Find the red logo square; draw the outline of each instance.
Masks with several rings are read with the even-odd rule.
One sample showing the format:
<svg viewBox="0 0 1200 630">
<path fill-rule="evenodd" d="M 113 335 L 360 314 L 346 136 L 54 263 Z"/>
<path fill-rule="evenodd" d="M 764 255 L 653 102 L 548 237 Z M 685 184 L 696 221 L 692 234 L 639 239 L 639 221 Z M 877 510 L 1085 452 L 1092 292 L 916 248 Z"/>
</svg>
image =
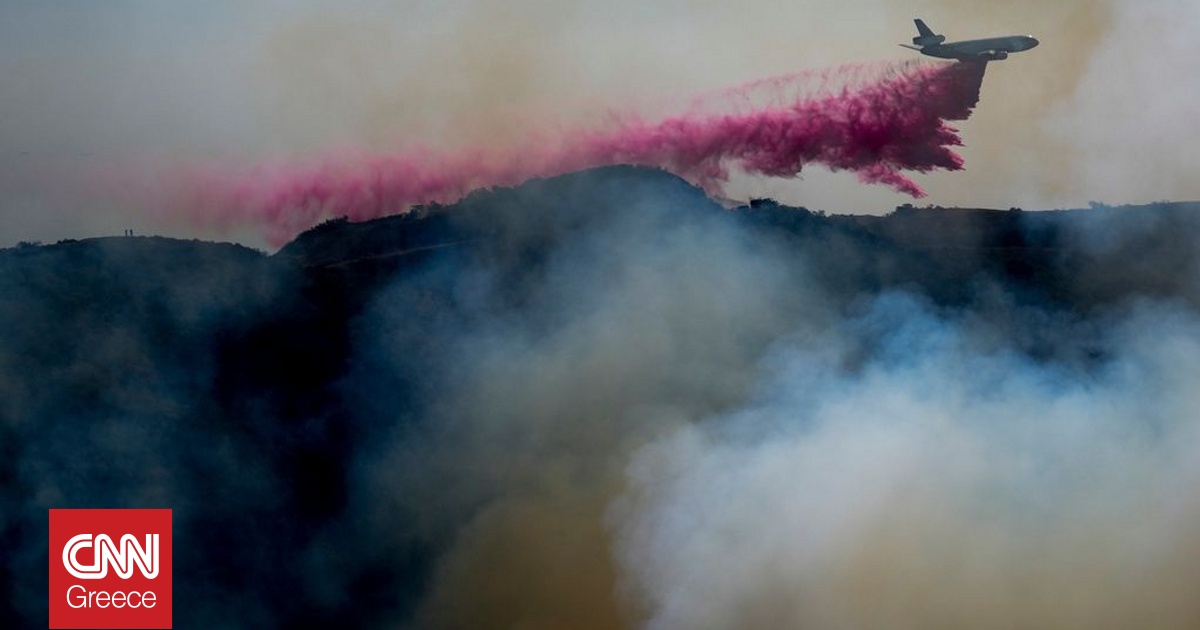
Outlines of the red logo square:
<svg viewBox="0 0 1200 630">
<path fill-rule="evenodd" d="M 108 628 L 159 629 L 172 627 L 172 514 L 170 509 L 50 509 L 49 514 L 49 629 Z"/>
</svg>

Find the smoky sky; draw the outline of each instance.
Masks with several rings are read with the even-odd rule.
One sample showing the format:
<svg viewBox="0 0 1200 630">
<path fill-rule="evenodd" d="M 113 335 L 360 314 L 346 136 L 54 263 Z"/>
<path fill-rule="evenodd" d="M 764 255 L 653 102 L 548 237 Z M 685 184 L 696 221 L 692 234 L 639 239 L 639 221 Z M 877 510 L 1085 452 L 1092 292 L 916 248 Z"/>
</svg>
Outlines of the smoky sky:
<svg viewBox="0 0 1200 630">
<path fill-rule="evenodd" d="M 654 111 L 665 102 L 767 76 L 852 62 L 902 59 L 911 54 L 894 46 L 910 38 L 915 13 L 952 38 L 1015 33 L 1037 34 L 1043 45 L 991 68 L 976 119 L 963 124 L 968 171 L 929 177 L 930 201 L 947 205 L 1047 208 L 1196 197 L 1187 166 L 1193 161 L 1187 104 L 1193 101 L 1189 48 L 1198 15 L 1193 4 L 1179 0 L 1135 2 L 922 2 L 902 7 L 880 1 L 729 4 L 720 2 L 383 2 L 163 3 L 123 0 L 116 2 L 7 2 L 3 7 L 0 124 L 5 243 L 114 233 L 125 228 L 187 236 L 214 236 L 160 221 L 112 195 L 97 195 L 94 183 L 112 170 L 136 169 L 152 179 L 199 160 L 250 166 L 264 158 L 296 158 L 338 149 L 384 150 L 401 144 L 423 143 L 443 147 L 509 145 L 542 131 L 602 121 L 609 111 Z M 886 191 L 864 189 L 851 178 L 814 171 L 801 181 L 744 179 L 735 185 L 733 196 L 772 196 L 831 211 L 881 213 L 906 200 Z"/>
</svg>

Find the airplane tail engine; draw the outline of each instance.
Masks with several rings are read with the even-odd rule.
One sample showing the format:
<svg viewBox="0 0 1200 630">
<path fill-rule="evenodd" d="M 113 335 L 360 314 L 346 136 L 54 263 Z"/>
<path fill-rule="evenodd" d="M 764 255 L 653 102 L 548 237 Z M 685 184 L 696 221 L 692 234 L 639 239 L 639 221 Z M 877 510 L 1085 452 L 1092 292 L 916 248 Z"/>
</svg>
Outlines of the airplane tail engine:
<svg viewBox="0 0 1200 630">
<path fill-rule="evenodd" d="M 913 44 L 919 46 L 924 46 L 937 45 L 945 42 L 946 37 L 943 35 L 937 34 L 939 35 L 919 36 L 913 38 Z"/>
</svg>

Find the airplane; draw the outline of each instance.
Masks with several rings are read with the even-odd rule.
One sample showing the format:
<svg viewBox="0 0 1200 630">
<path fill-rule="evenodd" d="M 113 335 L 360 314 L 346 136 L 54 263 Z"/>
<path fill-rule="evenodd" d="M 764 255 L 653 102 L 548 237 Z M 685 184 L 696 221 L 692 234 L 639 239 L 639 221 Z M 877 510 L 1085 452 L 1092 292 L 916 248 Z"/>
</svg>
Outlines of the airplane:
<svg viewBox="0 0 1200 630">
<path fill-rule="evenodd" d="M 1009 36 L 945 43 L 945 36 L 933 32 L 922 19 L 914 19 L 919 35 L 912 40 L 913 45 L 899 44 L 903 47 L 919 51 L 925 55 L 946 59 L 955 59 L 961 61 L 994 61 L 1007 59 L 1010 53 L 1019 52 L 1036 47 L 1040 43 L 1036 38 L 1029 36 Z"/>
</svg>

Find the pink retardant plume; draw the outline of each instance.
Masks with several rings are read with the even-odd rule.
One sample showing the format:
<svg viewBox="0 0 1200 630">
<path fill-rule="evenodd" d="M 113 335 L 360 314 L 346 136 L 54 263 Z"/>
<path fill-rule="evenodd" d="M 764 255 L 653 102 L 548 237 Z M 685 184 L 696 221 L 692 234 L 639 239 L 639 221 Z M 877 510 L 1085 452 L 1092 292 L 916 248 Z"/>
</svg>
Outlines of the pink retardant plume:
<svg viewBox="0 0 1200 630">
<path fill-rule="evenodd" d="M 853 171 L 863 183 L 881 184 L 919 198 L 925 192 L 904 173 L 962 169 L 963 159 L 951 148 L 962 144 L 957 131 L 946 122 L 966 119 L 978 101 L 985 63 L 933 63 L 921 61 L 882 66 L 851 66 L 818 74 L 810 73 L 760 81 L 719 93 L 729 112 L 697 106 L 684 114 L 652 122 L 626 118 L 606 129 L 571 133 L 550 141 L 543 139 L 509 151 L 442 152 L 423 150 L 381 155 L 343 155 L 307 165 L 265 164 L 241 173 L 212 168 L 192 172 L 186 177 L 184 213 L 191 222 L 226 229 L 250 225 L 264 229 L 271 243 L 280 244 L 326 217 L 340 216 L 359 221 L 404 212 L 416 204 L 454 202 L 476 188 L 517 185 L 527 180 L 605 165 L 628 164 L 663 168 L 718 194 L 733 168 L 749 174 L 795 178 L 805 166 L 818 163 L 834 171 Z M 791 87 L 818 80 L 827 84 L 841 76 L 857 80 L 815 95 L 780 97 Z"/>
</svg>

